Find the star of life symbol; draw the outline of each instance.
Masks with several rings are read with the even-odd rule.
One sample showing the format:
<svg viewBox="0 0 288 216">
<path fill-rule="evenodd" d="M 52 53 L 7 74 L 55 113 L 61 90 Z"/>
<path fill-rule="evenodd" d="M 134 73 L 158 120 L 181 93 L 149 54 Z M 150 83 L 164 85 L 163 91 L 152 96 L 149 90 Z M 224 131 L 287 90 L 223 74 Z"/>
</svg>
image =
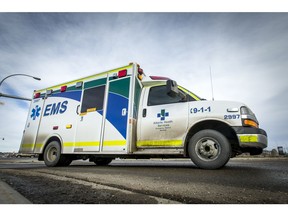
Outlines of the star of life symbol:
<svg viewBox="0 0 288 216">
<path fill-rule="evenodd" d="M 160 118 L 160 120 L 163 121 L 165 120 L 165 117 L 169 117 L 169 112 L 165 112 L 165 109 L 162 109 L 160 113 L 157 113 L 157 118 L 161 117 Z"/>
<path fill-rule="evenodd" d="M 41 109 L 37 104 L 36 107 L 32 109 L 32 112 L 30 117 L 34 120 L 38 117 L 40 116 L 40 111 Z"/>
</svg>

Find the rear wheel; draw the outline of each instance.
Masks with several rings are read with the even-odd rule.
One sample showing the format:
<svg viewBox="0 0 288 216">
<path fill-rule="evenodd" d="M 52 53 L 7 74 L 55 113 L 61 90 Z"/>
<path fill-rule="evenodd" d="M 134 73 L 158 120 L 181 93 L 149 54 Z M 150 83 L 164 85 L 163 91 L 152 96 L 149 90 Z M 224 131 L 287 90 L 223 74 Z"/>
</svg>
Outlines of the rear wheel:
<svg viewBox="0 0 288 216">
<path fill-rule="evenodd" d="M 62 155 L 61 154 L 61 147 L 59 142 L 57 141 L 51 141 L 47 146 L 44 152 L 44 161 L 46 165 L 46 166 L 50 167 L 61 166 L 69 166 L 72 161 L 68 156 Z"/>
<path fill-rule="evenodd" d="M 205 169 L 217 169 L 223 167 L 229 160 L 231 156 L 231 146 L 229 142 L 226 137 L 219 132 L 214 130 L 207 129 L 200 131 L 194 135 L 191 139 L 189 143 L 188 150 L 189 155 L 192 161 L 199 167 Z"/>
</svg>

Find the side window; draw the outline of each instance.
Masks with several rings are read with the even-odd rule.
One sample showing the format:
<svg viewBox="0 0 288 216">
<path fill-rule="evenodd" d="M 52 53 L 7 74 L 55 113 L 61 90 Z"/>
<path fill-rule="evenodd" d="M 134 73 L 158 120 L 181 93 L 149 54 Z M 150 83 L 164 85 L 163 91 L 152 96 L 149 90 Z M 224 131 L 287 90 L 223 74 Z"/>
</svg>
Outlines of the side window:
<svg viewBox="0 0 288 216">
<path fill-rule="evenodd" d="M 84 93 L 82 102 L 81 113 L 85 113 L 86 111 L 90 109 L 101 110 L 103 109 L 104 97 L 105 89 L 105 85 L 100 86 L 96 87 L 95 87 L 84 90 Z"/>
<path fill-rule="evenodd" d="M 163 104 L 167 104 L 176 103 L 181 101 L 181 97 L 179 96 L 174 97 L 174 98 L 167 95 L 166 86 L 165 85 L 161 86 L 151 87 L 149 92 L 148 101 L 148 106 L 159 105 Z"/>
</svg>

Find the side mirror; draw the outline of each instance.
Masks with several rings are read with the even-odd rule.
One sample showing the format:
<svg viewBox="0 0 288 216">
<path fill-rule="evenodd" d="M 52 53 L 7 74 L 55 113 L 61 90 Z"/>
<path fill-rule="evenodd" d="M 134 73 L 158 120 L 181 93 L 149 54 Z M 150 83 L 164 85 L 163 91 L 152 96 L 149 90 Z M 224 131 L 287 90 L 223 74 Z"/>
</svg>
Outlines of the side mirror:
<svg viewBox="0 0 288 216">
<path fill-rule="evenodd" d="M 167 80 L 166 85 L 167 95 L 168 95 L 173 98 L 176 98 L 174 97 L 178 96 L 182 99 L 178 102 L 182 101 L 180 102 L 186 102 L 187 100 L 187 98 L 185 94 L 181 91 L 179 91 L 178 86 L 176 82 L 177 81 L 171 80 Z"/>
<path fill-rule="evenodd" d="M 175 97 L 179 94 L 178 86 L 177 85 L 176 81 L 172 80 L 167 80 L 166 85 L 166 89 L 167 93 L 169 96 L 174 98 Z"/>
</svg>

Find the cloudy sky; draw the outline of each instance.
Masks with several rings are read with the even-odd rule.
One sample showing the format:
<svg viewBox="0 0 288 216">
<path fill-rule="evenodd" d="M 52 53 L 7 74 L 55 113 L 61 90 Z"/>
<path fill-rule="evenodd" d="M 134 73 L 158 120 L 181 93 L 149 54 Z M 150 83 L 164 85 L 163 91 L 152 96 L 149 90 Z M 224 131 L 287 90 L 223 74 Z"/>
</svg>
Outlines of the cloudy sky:
<svg viewBox="0 0 288 216">
<path fill-rule="evenodd" d="M 211 66 L 213 80 L 215 100 L 230 100 L 244 102 L 255 112 L 261 127 L 267 131 L 269 138 L 269 149 L 283 146 L 288 149 L 288 111 L 287 107 L 288 103 L 288 68 L 288 13 L 0 13 L 0 80 L 9 75 L 17 73 L 23 73 L 39 77 L 41 82 L 27 77 L 12 77 L 6 80 L 0 88 L 0 92 L 25 97 L 31 97 L 33 90 L 46 87 L 127 64 L 133 61 L 139 63 L 147 75 L 167 76 L 204 98 L 212 99 L 209 72 Z M 0 107 L 0 151 L 18 151 L 26 119 L 28 114 L 29 102 L 11 99 L 2 97 Z"/>
</svg>

